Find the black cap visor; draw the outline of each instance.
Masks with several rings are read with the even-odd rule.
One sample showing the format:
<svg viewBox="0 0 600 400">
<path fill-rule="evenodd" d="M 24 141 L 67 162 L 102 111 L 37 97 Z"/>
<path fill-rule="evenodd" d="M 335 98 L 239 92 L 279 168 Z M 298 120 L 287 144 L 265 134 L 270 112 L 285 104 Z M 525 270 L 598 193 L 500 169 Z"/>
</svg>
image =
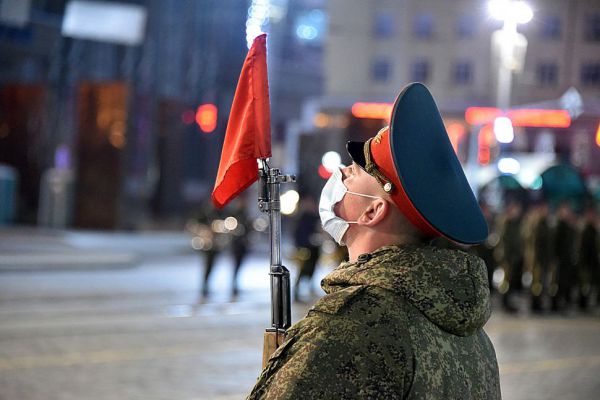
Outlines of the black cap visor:
<svg viewBox="0 0 600 400">
<path fill-rule="evenodd" d="M 352 141 L 348 141 L 346 145 L 347 152 L 355 163 L 364 169 L 366 164 L 364 153 L 364 146 L 365 142 Z"/>
</svg>

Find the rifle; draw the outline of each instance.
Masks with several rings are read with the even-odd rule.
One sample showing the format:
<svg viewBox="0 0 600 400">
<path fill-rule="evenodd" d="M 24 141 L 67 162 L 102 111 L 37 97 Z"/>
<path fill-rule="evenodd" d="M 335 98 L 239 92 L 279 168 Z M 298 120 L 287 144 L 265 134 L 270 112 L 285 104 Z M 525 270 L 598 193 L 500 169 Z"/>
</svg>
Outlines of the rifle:
<svg viewBox="0 0 600 400">
<path fill-rule="evenodd" d="M 291 325 L 290 275 L 288 270 L 281 262 L 281 230 L 280 183 L 296 182 L 295 175 L 282 175 L 279 169 L 270 167 L 265 159 L 260 159 L 259 177 L 260 181 L 258 204 L 261 211 L 268 213 L 270 225 L 270 271 L 271 309 L 271 327 L 266 329 L 264 336 L 263 355 L 263 369 L 272 353 L 284 342 L 286 331 Z"/>
</svg>

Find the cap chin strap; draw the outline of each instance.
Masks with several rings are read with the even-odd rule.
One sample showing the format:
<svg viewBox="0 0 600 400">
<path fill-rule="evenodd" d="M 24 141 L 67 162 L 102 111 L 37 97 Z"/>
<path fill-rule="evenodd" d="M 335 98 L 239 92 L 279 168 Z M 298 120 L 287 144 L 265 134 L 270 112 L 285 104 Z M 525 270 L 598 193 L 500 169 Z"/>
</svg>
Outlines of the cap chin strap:
<svg viewBox="0 0 600 400">
<path fill-rule="evenodd" d="M 390 180 L 384 175 L 380 172 L 376 164 L 372 161 L 370 149 L 370 143 L 375 138 L 369 138 L 365 143 L 363 148 L 365 159 L 365 168 L 366 172 L 373 176 L 379 183 L 383 189 L 386 193 L 390 193 L 394 190 L 394 186 Z"/>
</svg>

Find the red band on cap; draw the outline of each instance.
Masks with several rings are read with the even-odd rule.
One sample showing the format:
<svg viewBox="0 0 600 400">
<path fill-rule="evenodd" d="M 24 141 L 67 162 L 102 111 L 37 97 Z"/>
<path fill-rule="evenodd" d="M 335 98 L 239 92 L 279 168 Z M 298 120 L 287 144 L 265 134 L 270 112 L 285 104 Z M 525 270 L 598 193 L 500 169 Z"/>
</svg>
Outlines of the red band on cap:
<svg viewBox="0 0 600 400">
<path fill-rule="evenodd" d="M 374 139 L 370 141 L 370 149 L 372 160 L 377 166 L 380 172 L 388 178 L 394 186 L 392 193 L 390 193 L 391 198 L 401 211 L 409 220 L 414 225 L 422 232 L 429 236 L 442 236 L 442 234 L 430 224 L 416 208 L 406 193 L 395 167 L 393 160 L 389 139 L 389 128 L 381 131 Z"/>
</svg>

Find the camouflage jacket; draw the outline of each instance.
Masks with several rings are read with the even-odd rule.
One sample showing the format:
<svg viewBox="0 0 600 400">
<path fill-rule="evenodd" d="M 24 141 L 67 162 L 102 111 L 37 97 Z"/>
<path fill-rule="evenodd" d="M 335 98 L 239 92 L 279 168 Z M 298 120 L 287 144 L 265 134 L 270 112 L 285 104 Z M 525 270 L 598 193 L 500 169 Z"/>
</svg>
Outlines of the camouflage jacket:
<svg viewBox="0 0 600 400">
<path fill-rule="evenodd" d="M 388 246 L 360 256 L 357 262 L 343 263 L 322 281 L 322 286 L 327 294 L 314 305 L 305 317 L 289 329 L 286 340 L 272 356 L 247 399 L 500 399 L 498 367 L 493 346 L 482 328 L 490 314 L 489 295 L 485 266 L 478 257 L 455 250 L 444 250 L 432 247 Z"/>
</svg>

